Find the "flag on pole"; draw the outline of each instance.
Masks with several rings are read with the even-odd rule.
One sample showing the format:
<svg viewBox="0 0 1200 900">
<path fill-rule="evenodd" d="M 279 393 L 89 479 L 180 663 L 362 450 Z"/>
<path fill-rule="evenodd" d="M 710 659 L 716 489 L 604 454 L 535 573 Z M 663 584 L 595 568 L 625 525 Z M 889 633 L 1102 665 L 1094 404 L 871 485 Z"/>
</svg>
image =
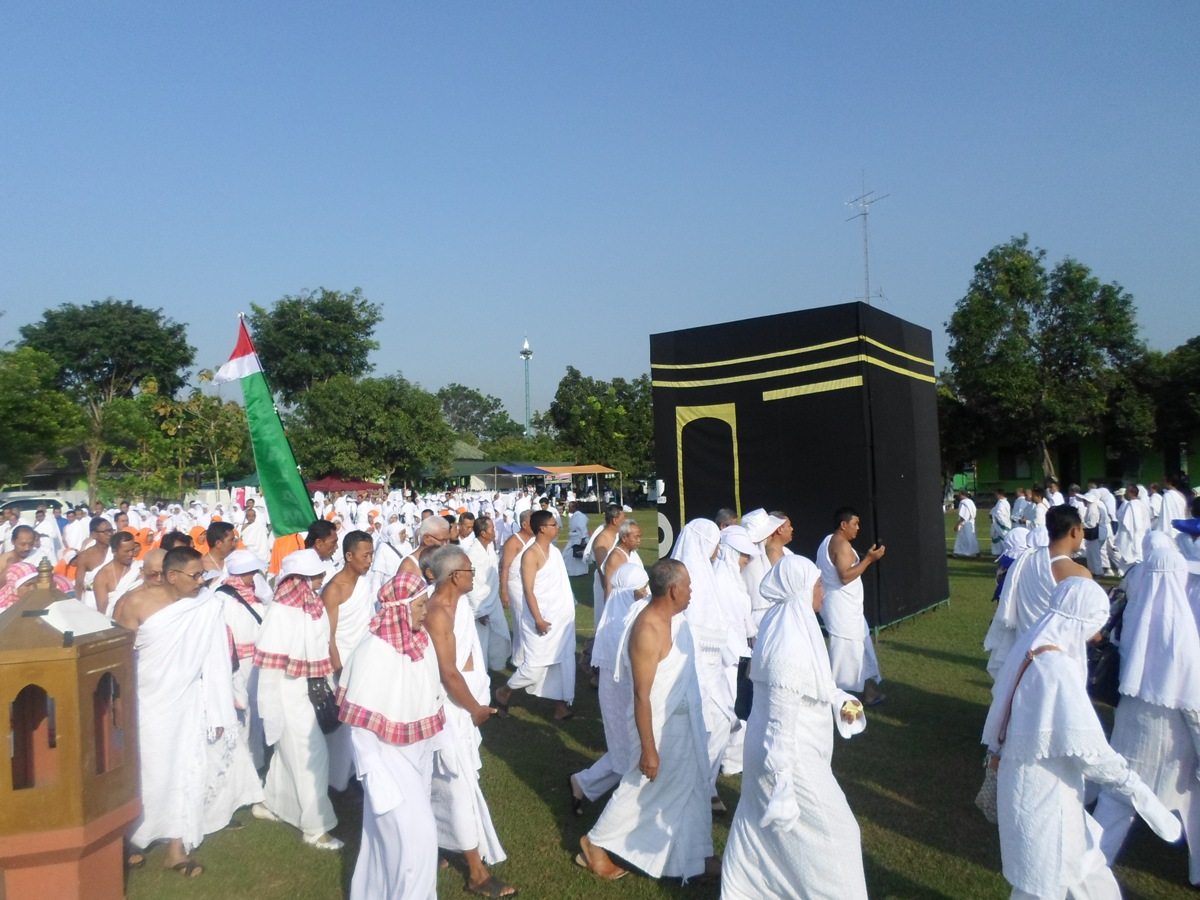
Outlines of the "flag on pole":
<svg viewBox="0 0 1200 900">
<path fill-rule="evenodd" d="M 279 537 L 306 531 L 314 520 L 313 509 L 266 381 L 254 346 L 243 319 L 239 323 L 239 336 L 231 357 L 215 374 L 212 382 L 217 384 L 237 380 L 241 382 L 251 441 L 261 489 L 267 505 L 273 531 Z"/>
</svg>

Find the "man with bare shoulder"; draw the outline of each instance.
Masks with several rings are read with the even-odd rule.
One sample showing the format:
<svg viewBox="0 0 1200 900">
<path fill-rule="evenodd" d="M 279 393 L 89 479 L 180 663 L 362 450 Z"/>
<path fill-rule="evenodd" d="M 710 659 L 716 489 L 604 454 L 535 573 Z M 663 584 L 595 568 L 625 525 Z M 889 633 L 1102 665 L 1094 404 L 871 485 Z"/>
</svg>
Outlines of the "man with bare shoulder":
<svg viewBox="0 0 1200 900">
<path fill-rule="evenodd" d="M 620 662 L 624 677 L 633 676 L 634 720 L 641 755 L 627 770 L 593 829 L 581 839 L 576 863 L 608 881 L 621 877 L 627 872 L 612 861 L 610 854 L 618 855 L 654 878 L 669 877 L 689 878 L 719 873 L 719 863 L 713 856 L 709 766 L 694 646 L 683 612 L 691 599 L 691 583 L 686 567 L 677 560 L 662 559 L 648 570 L 651 600 L 635 602 L 628 615 L 634 620 L 628 631 L 628 662 Z"/>
<path fill-rule="evenodd" d="M 189 854 L 204 839 L 208 736 L 211 731 L 220 737 L 226 728 L 236 728 L 227 640 L 222 605 L 201 589 L 204 569 L 198 551 L 178 547 L 163 556 L 164 584 L 135 591 L 123 598 L 117 611 L 117 623 L 137 632 L 134 643 L 139 711 L 140 789 L 143 809 L 129 842 L 141 850 L 160 840 L 168 843 L 164 865 L 188 878 L 198 877 L 205 869 Z"/>
<path fill-rule="evenodd" d="M 480 757 L 478 751 L 481 739 L 478 727 L 497 711 L 489 705 L 490 683 L 470 602 L 464 598 L 473 586 L 474 570 L 466 553 L 456 546 L 446 546 L 430 551 L 423 562 L 432 572 L 435 585 L 427 606 L 425 628 L 436 651 L 439 673 L 446 696 L 445 740 L 437 751 L 432 788 L 432 803 L 438 831 L 438 847 L 463 854 L 468 868 L 467 892 L 489 897 L 514 896 L 516 889 L 493 876 L 487 867 L 506 860 L 479 783 Z"/>
<path fill-rule="evenodd" d="M 496 691 L 497 705 L 505 711 L 514 690 L 525 688 L 531 695 L 557 701 L 554 717 L 559 723 L 572 718 L 575 681 L 575 599 L 562 557 L 553 546 L 560 529 L 552 513 L 547 510 L 538 510 L 531 515 L 529 523 L 535 537 L 522 553 L 514 568 L 519 566 L 522 602 L 519 616 L 514 611 L 514 629 L 520 632 L 520 660 L 514 660 L 517 667 L 507 684 Z"/>
<path fill-rule="evenodd" d="M 411 574 L 423 579 L 425 578 L 421 563 L 422 554 L 427 550 L 434 549 L 450 544 L 451 534 L 450 526 L 445 519 L 439 516 L 429 516 L 422 521 L 416 532 L 416 550 L 402 560 L 397 572 Z"/>
<path fill-rule="evenodd" d="M 0 556 L 0 581 L 4 576 L 10 567 L 31 557 L 37 547 L 38 535 L 30 525 L 18 524 L 11 531 L 10 539 L 13 546 L 12 550 Z"/>
<path fill-rule="evenodd" d="M 825 593 L 825 599 L 820 615 L 830 636 L 829 654 L 835 684 L 844 691 L 862 692 L 864 705 L 875 706 L 883 702 L 886 696 L 877 689 L 881 677 L 877 658 L 864 612 L 864 591 L 861 578 L 868 568 L 884 556 L 886 548 L 879 544 L 874 545 L 861 559 L 851 543 L 859 534 L 860 520 L 856 510 L 845 506 L 835 513 L 835 532 L 824 539 L 817 552 L 817 560 Z"/>
<path fill-rule="evenodd" d="M 111 561 L 104 565 L 97 571 L 93 580 L 93 586 L 96 609 L 103 614 L 107 614 L 111 606 L 120 600 L 123 595 L 137 586 L 141 579 L 142 564 L 134 560 L 140 547 L 133 535 L 126 531 L 117 531 L 111 536 L 110 547 L 112 556 Z"/>
<path fill-rule="evenodd" d="M 532 510 L 525 510 L 518 516 L 519 524 L 518 531 L 509 536 L 503 545 L 499 563 L 499 589 L 502 606 L 506 609 L 510 609 L 511 599 L 509 588 L 509 574 L 515 559 L 534 538 L 529 524 Z M 514 633 L 514 644 L 517 637 Z"/>
<path fill-rule="evenodd" d="M 76 597 L 92 608 L 97 608 L 93 586 L 95 574 L 108 560 L 110 542 L 115 531 L 114 526 L 106 519 L 98 515 L 91 519 L 89 530 L 90 545 L 75 556 L 76 576 L 75 591 Z"/>
<path fill-rule="evenodd" d="M 591 555 L 596 561 L 593 589 L 594 607 L 593 606 L 594 628 L 598 628 L 603 613 L 604 603 L 608 593 L 608 582 L 606 570 L 607 557 L 619 540 L 621 526 L 626 522 L 626 512 L 622 506 L 610 503 L 605 510 L 605 524 L 592 541 Z"/>
<path fill-rule="evenodd" d="M 224 576 L 227 557 L 237 549 L 238 537 L 236 529 L 231 523 L 221 521 L 210 524 L 206 530 L 206 540 L 209 550 L 203 557 L 202 561 L 206 571 L 220 571 Z"/>
<path fill-rule="evenodd" d="M 616 544 L 606 555 L 604 569 L 605 599 L 611 592 L 612 579 L 618 569 L 627 563 L 632 563 L 644 568 L 644 564 L 638 553 L 642 535 L 641 527 L 636 521 L 626 518 L 618 529 L 618 539 Z"/>
</svg>

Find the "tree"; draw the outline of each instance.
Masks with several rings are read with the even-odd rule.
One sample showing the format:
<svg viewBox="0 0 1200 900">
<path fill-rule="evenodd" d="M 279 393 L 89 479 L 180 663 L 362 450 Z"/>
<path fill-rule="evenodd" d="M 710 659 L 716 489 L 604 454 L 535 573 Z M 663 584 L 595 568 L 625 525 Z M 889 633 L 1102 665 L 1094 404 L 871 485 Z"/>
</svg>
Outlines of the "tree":
<svg viewBox="0 0 1200 900">
<path fill-rule="evenodd" d="M 297 460 L 308 481 L 331 473 L 353 478 L 383 478 L 386 484 L 398 473 L 416 479 L 425 468 L 447 469 L 451 457 L 454 435 L 442 415 L 437 397 L 397 375 L 356 380 L 345 374 L 335 375 L 299 395 L 295 409 L 286 422 Z"/>
<path fill-rule="evenodd" d="M 195 387 L 186 399 L 160 398 L 155 410 L 161 418 L 160 429 L 178 441 L 181 456 L 203 474 L 211 472 L 219 490 L 223 472 L 239 465 L 249 443 L 249 432 L 245 409 L 235 401 L 222 401 L 220 397 L 206 394 Z M 202 382 L 212 381 L 211 370 L 202 370 L 199 377 Z"/>
<path fill-rule="evenodd" d="M 496 441 L 506 437 L 522 437 L 524 432 L 523 426 L 511 419 L 500 399 L 456 383 L 452 383 L 438 390 L 437 395 L 446 419 L 452 429 L 462 436 L 471 436 L 477 444 L 486 441 Z"/>
<path fill-rule="evenodd" d="M 1195 336 L 1163 356 L 1160 365 L 1160 378 L 1156 388 L 1158 419 L 1158 434 L 1163 447 L 1172 447 L 1186 441 L 1194 441 L 1200 433 L 1200 336 Z"/>
<path fill-rule="evenodd" d="M 950 373 L 944 371 L 939 375 L 937 385 L 937 399 L 940 446 L 943 479 L 950 482 L 961 469 L 963 465 L 974 459 L 986 445 L 987 426 L 972 409 L 959 395 L 955 387 Z"/>
<path fill-rule="evenodd" d="M 527 439 L 521 436 L 507 436 L 491 441 L 486 441 L 480 445 L 486 460 L 500 462 L 512 462 L 545 463 L 557 460 L 570 452 L 562 450 L 553 438 L 545 433 L 538 433 Z"/>
<path fill-rule="evenodd" d="M 154 310 L 110 298 L 83 306 L 68 303 L 44 313 L 41 321 L 20 327 L 21 345 L 48 354 L 58 366 L 55 385 L 81 403 L 86 428 L 82 443 L 87 470 L 90 500 L 95 501 L 99 468 L 105 447 L 106 411 L 114 400 L 132 398 L 146 381 L 154 381 L 160 394 L 172 395 L 186 382 L 186 372 L 194 360 L 195 350 L 186 341 L 185 326 L 165 317 L 161 309 Z"/>
<path fill-rule="evenodd" d="M 569 365 L 547 413 L 539 418 L 539 424 L 553 430 L 560 445 L 571 452 L 575 462 L 603 464 L 635 477 L 650 476 L 654 471 L 654 453 L 651 387 L 649 376 L 644 374 L 631 381 L 616 377 L 611 383 L 585 376 Z"/>
<path fill-rule="evenodd" d="M 366 375 L 374 368 L 367 357 L 380 346 L 372 338 L 376 326 L 382 319 L 382 307 L 365 299 L 359 287 L 349 292 L 331 291 L 321 287 L 316 292 L 304 291 L 295 296 L 285 295 L 268 310 L 253 303 L 248 321 L 263 370 L 271 387 L 286 404 L 294 404 L 301 392 L 341 374 L 356 378 Z"/>
<path fill-rule="evenodd" d="M 977 264 L 967 294 L 959 300 L 947 326 L 952 377 L 962 400 L 984 421 L 992 424 L 991 437 L 1021 444 L 1040 456 L 1046 478 L 1055 475 L 1048 445 L 1062 437 L 1080 438 L 1100 430 L 1112 396 L 1144 356 L 1145 348 L 1138 338 L 1133 298 L 1117 284 L 1101 284 L 1085 265 L 1067 257 L 1047 275 L 1043 264 L 1045 250 L 1029 248 L 1027 235 L 995 247 Z"/>
<path fill-rule="evenodd" d="M 63 448 L 78 440 L 82 421 L 79 409 L 68 396 L 56 388 L 57 367 L 52 357 L 29 348 L 20 348 L 14 351 L 0 352 L 0 485 L 20 480 L 39 458 L 56 459 Z"/>
</svg>

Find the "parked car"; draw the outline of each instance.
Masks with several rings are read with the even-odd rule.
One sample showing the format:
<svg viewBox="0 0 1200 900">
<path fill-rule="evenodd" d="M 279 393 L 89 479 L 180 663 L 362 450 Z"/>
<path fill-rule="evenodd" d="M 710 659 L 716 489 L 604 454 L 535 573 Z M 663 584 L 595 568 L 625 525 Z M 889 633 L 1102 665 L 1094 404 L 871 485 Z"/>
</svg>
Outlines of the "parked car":
<svg viewBox="0 0 1200 900">
<path fill-rule="evenodd" d="M 55 507 L 65 508 L 69 505 L 63 500 L 54 496 L 33 496 L 31 497 L 22 497 L 8 500 L 0 504 L 0 512 L 11 508 L 17 510 L 21 521 L 25 524 L 33 525 L 35 521 L 35 513 L 38 508 L 44 506 L 50 513 L 54 512 Z"/>
</svg>

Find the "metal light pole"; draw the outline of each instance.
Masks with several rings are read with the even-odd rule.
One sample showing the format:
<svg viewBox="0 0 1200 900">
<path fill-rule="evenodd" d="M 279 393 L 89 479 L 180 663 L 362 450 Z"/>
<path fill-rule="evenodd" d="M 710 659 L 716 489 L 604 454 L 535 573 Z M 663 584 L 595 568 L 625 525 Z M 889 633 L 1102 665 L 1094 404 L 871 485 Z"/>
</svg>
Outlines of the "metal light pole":
<svg viewBox="0 0 1200 900">
<path fill-rule="evenodd" d="M 529 363 L 533 356 L 533 352 L 530 349 L 528 340 L 526 335 L 523 348 L 519 355 L 524 363 L 525 389 L 525 419 L 524 423 L 525 431 L 525 438 L 528 442 L 531 436 L 530 399 L 530 388 Z"/>
</svg>

